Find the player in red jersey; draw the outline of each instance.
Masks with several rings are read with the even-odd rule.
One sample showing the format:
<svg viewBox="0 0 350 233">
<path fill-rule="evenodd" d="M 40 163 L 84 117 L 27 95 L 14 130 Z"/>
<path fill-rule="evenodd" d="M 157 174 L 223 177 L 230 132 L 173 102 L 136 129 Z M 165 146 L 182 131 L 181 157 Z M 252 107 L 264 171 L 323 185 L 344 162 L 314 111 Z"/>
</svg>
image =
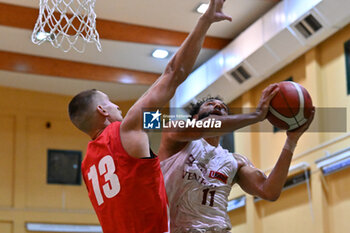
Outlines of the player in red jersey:
<svg viewBox="0 0 350 233">
<path fill-rule="evenodd" d="M 173 96 L 177 87 L 184 81 L 191 71 L 202 45 L 207 31 L 212 23 L 224 20 L 232 20 L 222 12 L 223 0 L 211 0 L 207 11 L 200 18 L 196 26 L 170 61 L 162 75 L 138 101 L 132 106 L 123 120 L 119 107 L 111 102 L 106 94 L 96 90 L 88 90 L 80 93 L 72 99 L 69 105 L 69 116 L 74 125 L 91 137 L 82 166 L 83 177 L 88 190 L 89 196 L 102 227 L 104 233 L 158 233 L 169 232 L 167 199 L 158 157 L 154 156 L 150 151 L 148 137 L 142 128 L 142 108 L 163 107 Z"/>
</svg>

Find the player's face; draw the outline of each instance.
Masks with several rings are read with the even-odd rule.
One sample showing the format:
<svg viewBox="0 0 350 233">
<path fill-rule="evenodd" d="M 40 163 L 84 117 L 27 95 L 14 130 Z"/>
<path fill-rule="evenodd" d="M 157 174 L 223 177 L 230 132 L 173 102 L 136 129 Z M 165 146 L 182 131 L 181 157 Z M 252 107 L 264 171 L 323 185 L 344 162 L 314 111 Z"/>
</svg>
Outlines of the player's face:
<svg viewBox="0 0 350 233">
<path fill-rule="evenodd" d="M 219 100 L 213 99 L 214 100 L 209 100 L 203 103 L 200 108 L 198 114 L 198 118 L 199 120 L 204 118 L 210 115 L 228 115 L 228 111 L 227 107 L 223 102 Z"/>
<path fill-rule="evenodd" d="M 122 115 L 122 111 L 120 110 L 119 106 L 110 101 L 109 97 L 105 94 L 101 92 L 102 96 L 102 106 L 105 111 L 107 111 L 108 115 L 107 119 L 111 122 L 120 121 L 124 120 L 123 119 Z"/>
</svg>

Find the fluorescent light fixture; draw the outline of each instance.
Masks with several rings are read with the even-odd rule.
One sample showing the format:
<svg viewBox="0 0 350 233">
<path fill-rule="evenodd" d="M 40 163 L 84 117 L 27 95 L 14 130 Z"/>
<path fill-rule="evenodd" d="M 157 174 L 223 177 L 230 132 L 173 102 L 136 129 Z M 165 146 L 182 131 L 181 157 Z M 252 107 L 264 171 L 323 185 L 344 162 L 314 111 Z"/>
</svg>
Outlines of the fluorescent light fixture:
<svg viewBox="0 0 350 233">
<path fill-rule="evenodd" d="M 333 173 L 337 171 L 339 171 L 345 168 L 350 166 L 350 157 L 349 157 L 345 159 L 332 164 L 327 166 L 324 166 L 322 169 L 323 173 L 326 175 Z"/>
<path fill-rule="evenodd" d="M 42 32 L 38 32 L 36 36 L 37 39 L 40 40 L 47 40 L 45 39 L 50 38 L 50 33 L 44 32 L 40 31 Z"/>
<path fill-rule="evenodd" d="M 327 175 L 346 168 L 350 166 L 350 147 L 343 150 L 337 152 L 331 155 L 329 155 L 315 161 L 317 165 L 317 167 L 321 169 L 324 175 Z"/>
<path fill-rule="evenodd" d="M 203 3 L 201 4 L 197 7 L 196 11 L 201 14 L 205 13 L 209 6 L 209 4 L 207 3 Z"/>
<path fill-rule="evenodd" d="M 246 202 L 246 196 L 244 195 L 245 196 L 241 196 L 229 201 L 228 200 L 227 212 L 231 211 L 238 208 L 245 206 Z"/>
<path fill-rule="evenodd" d="M 170 53 L 166 50 L 162 49 L 157 49 L 153 51 L 152 56 L 155 58 L 161 59 L 165 59 L 169 54 Z"/>
<path fill-rule="evenodd" d="M 101 226 L 95 225 L 78 225 L 58 224 L 37 223 L 26 223 L 26 228 L 28 231 L 41 232 L 74 232 L 95 233 L 102 233 L 102 229 Z"/>
</svg>

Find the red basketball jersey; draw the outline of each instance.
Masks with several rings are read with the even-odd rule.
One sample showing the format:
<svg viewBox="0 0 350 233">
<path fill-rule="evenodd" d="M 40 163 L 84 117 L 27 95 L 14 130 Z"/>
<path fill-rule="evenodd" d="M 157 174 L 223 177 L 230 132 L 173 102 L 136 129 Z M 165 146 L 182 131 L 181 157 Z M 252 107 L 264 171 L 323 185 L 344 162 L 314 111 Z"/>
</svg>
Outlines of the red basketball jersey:
<svg viewBox="0 0 350 233">
<path fill-rule="evenodd" d="M 134 158 L 127 154 L 121 143 L 120 136 L 120 126 L 121 122 L 115 122 L 106 127 L 100 136 L 88 144 L 87 153 L 82 163 L 82 172 L 84 180 L 88 190 L 88 194 L 100 222 L 104 233 L 161 233 L 168 232 L 168 211 L 167 198 L 162 173 L 160 167 L 160 163 L 158 158 L 140 159 Z"/>
</svg>

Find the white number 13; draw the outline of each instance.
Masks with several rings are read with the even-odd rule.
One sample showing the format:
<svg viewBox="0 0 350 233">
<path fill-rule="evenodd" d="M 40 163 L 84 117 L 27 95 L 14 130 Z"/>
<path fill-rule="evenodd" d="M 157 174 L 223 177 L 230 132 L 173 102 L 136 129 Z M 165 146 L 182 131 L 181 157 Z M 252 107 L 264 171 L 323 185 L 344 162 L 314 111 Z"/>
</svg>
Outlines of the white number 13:
<svg viewBox="0 0 350 233">
<path fill-rule="evenodd" d="M 115 196 L 119 193 L 120 189 L 120 185 L 118 177 L 114 172 L 115 172 L 115 167 L 113 159 L 109 154 L 101 159 L 98 166 L 99 174 L 100 176 L 104 175 L 104 178 L 106 183 L 102 186 L 103 190 L 104 193 L 107 198 L 111 198 Z M 100 188 L 96 166 L 94 165 L 90 167 L 90 170 L 88 174 L 88 180 L 92 180 L 92 184 L 96 199 L 97 199 L 98 205 L 100 205 L 104 202 L 102 194 Z"/>
</svg>

